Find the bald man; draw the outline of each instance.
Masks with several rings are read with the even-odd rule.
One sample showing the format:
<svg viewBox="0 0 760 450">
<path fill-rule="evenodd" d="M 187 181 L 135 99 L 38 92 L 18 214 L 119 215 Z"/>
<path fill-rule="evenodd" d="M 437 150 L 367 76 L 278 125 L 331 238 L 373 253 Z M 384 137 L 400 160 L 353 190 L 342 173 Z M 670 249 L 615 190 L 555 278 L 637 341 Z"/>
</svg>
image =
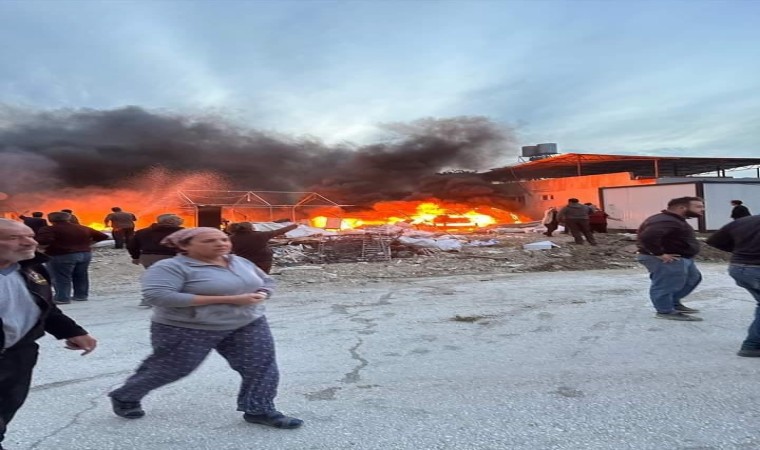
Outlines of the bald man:
<svg viewBox="0 0 760 450">
<path fill-rule="evenodd" d="M 7 425 L 24 402 L 29 392 L 33 369 L 37 361 L 38 347 L 35 341 L 47 332 L 59 339 L 64 339 L 68 349 L 82 350 L 84 356 L 95 349 L 98 342 L 73 320 L 65 315 L 53 302 L 49 276 L 42 264 L 48 258 L 36 252 L 37 246 L 32 229 L 20 222 L 0 218 L 0 322 L 2 329 L 0 336 L 0 450 Z"/>
</svg>

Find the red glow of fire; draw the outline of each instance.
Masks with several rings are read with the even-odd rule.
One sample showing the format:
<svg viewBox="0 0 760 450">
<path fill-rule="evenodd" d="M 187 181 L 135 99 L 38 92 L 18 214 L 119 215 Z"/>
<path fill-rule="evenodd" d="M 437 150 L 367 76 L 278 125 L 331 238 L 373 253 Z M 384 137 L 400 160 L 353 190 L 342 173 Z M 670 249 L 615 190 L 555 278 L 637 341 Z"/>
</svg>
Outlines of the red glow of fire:
<svg viewBox="0 0 760 450">
<path fill-rule="evenodd" d="M 339 208 L 325 208 L 314 211 L 310 215 L 310 223 L 313 227 L 336 229 L 350 229 L 391 224 L 402 222 L 420 228 L 469 230 L 486 227 L 498 224 L 513 224 L 531 220 L 526 216 L 485 205 L 469 205 L 458 203 L 444 202 L 437 199 L 427 201 L 401 201 L 381 202 L 373 205 L 372 210 L 355 213 L 347 213 Z"/>
<path fill-rule="evenodd" d="M 97 188 L 65 188 L 54 191 L 14 195 L 12 199 L 14 208 L 21 214 L 30 215 L 32 211 L 41 211 L 45 214 L 63 209 L 71 209 L 81 224 L 100 230 L 106 230 L 104 219 L 111 211 L 112 207 L 117 206 L 137 216 L 136 228 L 146 227 L 155 222 L 157 215 L 169 213 L 177 214 L 184 218 L 186 223 L 191 227 L 195 222 L 195 210 L 184 208 L 177 192 L 182 190 L 203 189 L 224 189 L 224 182 L 216 175 L 209 173 L 175 174 L 160 168 L 154 168 L 135 178 L 129 187 L 115 189 Z"/>
</svg>

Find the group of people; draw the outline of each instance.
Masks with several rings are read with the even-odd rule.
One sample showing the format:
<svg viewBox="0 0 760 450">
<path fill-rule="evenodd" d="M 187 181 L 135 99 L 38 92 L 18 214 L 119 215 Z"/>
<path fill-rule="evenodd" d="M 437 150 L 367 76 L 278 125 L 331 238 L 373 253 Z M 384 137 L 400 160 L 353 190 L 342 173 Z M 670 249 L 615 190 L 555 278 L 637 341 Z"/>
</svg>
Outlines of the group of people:
<svg viewBox="0 0 760 450">
<path fill-rule="evenodd" d="M 686 306 L 682 302 L 701 282 L 702 276 L 694 261 L 701 248 L 694 229 L 686 219 L 702 217 L 705 208 L 704 199 L 697 197 L 680 197 L 669 201 L 665 210 L 646 219 L 637 230 L 638 261 L 649 271 L 651 282 L 649 294 L 658 318 L 681 321 L 703 321 L 696 315 L 700 310 Z M 760 357 L 760 216 L 752 216 L 747 209 L 747 213 L 737 217 L 707 238 L 706 244 L 732 254 L 729 264 L 728 272 L 738 285 L 748 291 L 757 302 L 754 318 L 749 327 L 748 333 L 737 354 L 744 357 Z"/>
<path fill-rule="evenodd" d="M 591 203 L 581 204 L 577 198 L 570 198 L 567 205 L 560 209 L 553 206 L 548 208 L 545 212 L 541 222 L 546 229 L 544 235 L 551 237 L 560 225 L 564 225 L 566 233 L 571 234 L 574 239 L 574 243 L 580 245 L 584 244 L 584 238 L 591 245 L 597 245 L 594 233 L 607 233 L 608 219 L 615 220 L 620 220 L 611 217 L 605 212 Z"/>
<path fill-rule="evenodd" d="M 150 227 L 136 232 L 129 248 L 133 261 L 146 267 L 141 283 L 143 300 L 154 308 L 150 332 L 152 352 L 122 386 L 108 393 L 115 414 L 129 420 L 145 416 L 141 400 L 153 390 L 183 378 L 197 368 L 212 350 L 216 350 L 242 378 L 237 399 L 237 407 L 246 422 L 285 429 L 301 427 L 303 420 L 280 413 L 274 405 L 279 378 L 273 338 L 266 319 L 265 303 L 274 293 L 274 280 L 266 273 L 271 266 L 271 249 L 267 252 L 266 239 L 297 227 L 292 225 L 259 235 L 247 224 L 239 224 L 231 236 L 214 227 L 181 228 L 182 219 L 173 214 L 163 214 Z M 47 243 L 44 226 L 37 233 L 21 222 L 0 218 L 0 345 L 0 450 L 6 427 L 27 398 L 38 351 L 36 340 L 46 332 L 66 341 L 66 347 L 88 354 L 96 348 L 97 340 L 59 309 L 52 292 L 58 288 L 54 277 L 52 283 L 47 268 L 57 256 L 49 244 L 43 253 L 38 251 L 38 239 Z M 79 237 L 87 235 L 90 243 L 107 236 L 89 228 L 71 223 L 69 213 L 48 213 L 54 234 Z M 259 259 L 267 271 L 242 256 L 233 254 L 233 240 L 238 241 L 248 256 Z M 83 286 L 79 286 L 76 295 L 82 295 Z"/>
<path fill-rule="evenodd" d="M 274 293 L 274 281 L 269 275 L 273 256 L 266 241 L 297 227 L 293 224 L 270 232 L 256 232 L 250 223 L 231 224 L 227 233 L 215 228 L 183 228 L 180 216 L 164 213 L 151 225 L 124 239 L 133 262 L 147 268 L 141 280 L 143 301 L 154 308 L 150 332 L 152 352 L 125 383 L 108 394 L 115 414 L 131 420 L 146 416 L 141 402 L 151 391 L 185 377 L 195 370 L 213 349 L 217 351 L 242 378 L 236 404 L 246 422 L 286 429 L 301 427 L 303 420 L 280 413 L 274 405 L 279 379 L 274 342 L 265 314 L 265 303 Z M 88 354 L 96 348 L 98 341 L 56 306 L 68 295 L 55 277 L 62 277 L 60 266 L 74 267 L 88 260 L 84 244 L 108 238 L 104 233 L 73 223 L 70 212 L 48 213 L 49 224 L 36 229 L 17 221 L 0 218 L 0 325 L 0 450 L 5 429 L 28 394 L 39 347 L 34 342 L 46 332 L 65 341 L 67 348 Z M 637 230 L 638 261 L 648 270 L 651 281 L 649 295 L 658 319 L 699 322 L 698 310 L 682 303 L 703 278 L 694 261 L 701 247 L 687 219 L 702 216 L 705 206 L 700 197 L 682 197 L 669 200 L 667 209 L 646 219 Z M 707 244 L 732 253 L 729 275 L 758 301 L 755 317 L 737 355 L 760 358 L 760 216 L 744 215 L 729 223 L 707 239 Z M 594 244 L 589 225 L 590 208 L 571 198 L 566 207 L 556 213 L 556 221 L 565 223 L 577 241 L 581 235 Z M 74 281 L 74 300 L 86 300 L 87 285 Z M 38 252 L 38 245 L 45 246 L 45 254 Z M 47 265 L 53 274 L 52 287 Z"/>
</svg>

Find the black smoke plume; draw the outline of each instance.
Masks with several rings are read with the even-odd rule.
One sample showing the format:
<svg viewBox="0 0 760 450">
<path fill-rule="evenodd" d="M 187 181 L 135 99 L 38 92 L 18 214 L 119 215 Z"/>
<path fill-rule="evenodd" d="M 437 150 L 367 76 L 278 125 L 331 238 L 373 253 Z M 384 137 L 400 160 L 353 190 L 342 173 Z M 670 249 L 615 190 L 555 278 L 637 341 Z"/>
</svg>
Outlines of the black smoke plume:
<svg viewBox="0 0 760 450">
<path fill-rule="evenodd" d="M 315 191 L 341 203 L 366 205 L 385 200 L 401 200 L 434 197 L 446 200 L 461 200 L 499 196 L 490 185 L 474 174 L 460 173 L 437 175 L 442 171 L 457 169 L 478 170 L 487 169 L 514 159 L 517 145 L 512 131 L 483 117 L 462 117 L 442 119 L 423 119 L 409 123 L 380 124 L 387 137 L 382 143 L 360 146 L 348 144 L 329 146 L 314 138 L 297 138 L 236 127 L 222 121 L 153 113 L 135 106 L 112 110 L 77 110 L 34 112 L 0 109 L 0 190 L 10 194 L 43 191 L 59 188 L 119 188 L 132 183 L 150 168 L 160 167 L 175 173 L 213 171 L 224 177 L 233 189 L 295 191 Z"/>
</svg>

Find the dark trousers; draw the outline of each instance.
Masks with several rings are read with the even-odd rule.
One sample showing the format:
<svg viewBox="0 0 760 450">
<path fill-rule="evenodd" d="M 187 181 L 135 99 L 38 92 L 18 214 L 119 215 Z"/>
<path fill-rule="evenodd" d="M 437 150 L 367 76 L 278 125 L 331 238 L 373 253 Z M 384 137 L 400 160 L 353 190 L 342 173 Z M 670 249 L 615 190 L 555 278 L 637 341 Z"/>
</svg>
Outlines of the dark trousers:
<svg viewBox="0 0 760 450">
<path fill-rule="evenodd" d="M 547 236 L 552 236 L 552 233 L 557 230 L 558 226 L 558 222 L 551 222 L 546 224 L 545 225 L 547 229 L 547 230 L 544 234 Z"/>
<path fill-rule="evenodd" d="M 114 244 L 114 248 L 119 249 L 124 248 L 125 243 L 129 243 L 134 236 L 134 228 L 123 228 L 119 229 L 115 228 L 112 231 L 112 235 L 115 242 Z"/>
<path fill-rule="evenodd" d="M 26 400 L 30 387 L 33 369 L 37 361 L 38 351 L 38 345 L 34 343 L 0 354 L 0 443 L 3 440 L 7 425 Z"/>
<path fill-rule="evenodd" d="M 585 236 L 586 240 L 591 244 L 596 244 L 596 241 L 590 228 L 589 219 L 566 219 L 565 224 L 577 244 L 583 244 L 584 242 L 583 237 Z"/>
<path fill-rule="evenodd" d="M 188 375 L 197 368 L 212 350 L 216 350 L 242 378 L 237 401 L 237 410 L 253 414 L 262 414 L 275 411 L 274 400 L 276 396 L 279 377 L 275 356 L 274 342 L 265 316 L 247 325 L 234 330 L 222 331 L 202 330 L 169 326 L 153 322 L 151 326 L 151 339 L 153 354 L 146 358 L 134 374 L 129 378 L 123 386 L 113 391 L 108 395 L 119 400 L 128 402 L 139 401 L 152 390 L 176 381 Z"/>
</svg>

